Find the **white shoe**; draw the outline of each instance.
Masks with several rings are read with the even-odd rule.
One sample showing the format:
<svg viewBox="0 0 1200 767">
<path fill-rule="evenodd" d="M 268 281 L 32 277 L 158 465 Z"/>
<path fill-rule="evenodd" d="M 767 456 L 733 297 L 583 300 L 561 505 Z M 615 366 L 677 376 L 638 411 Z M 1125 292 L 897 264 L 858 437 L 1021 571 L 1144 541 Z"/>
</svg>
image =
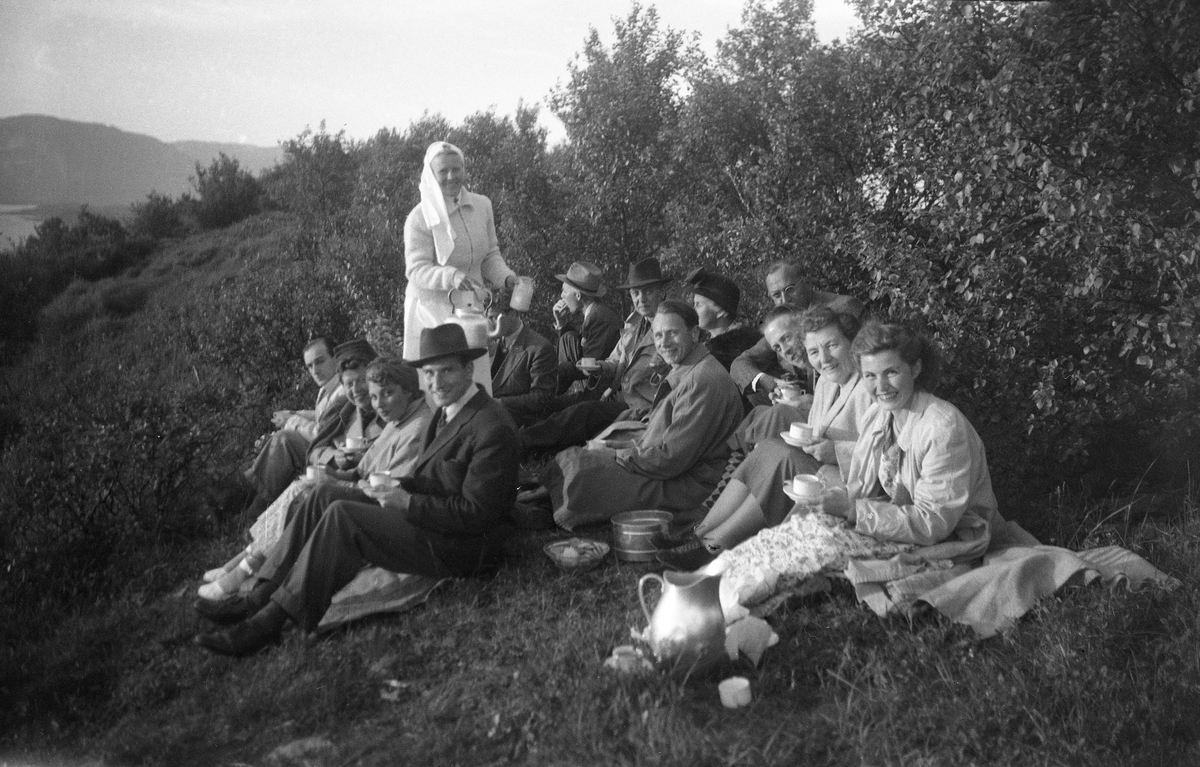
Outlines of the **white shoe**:
<svg viewBox="0 0 1200 767">
<path fill-rule="evenodd" d="M 228 571 L 223 566 L 206 571 L 203 575 L 202 579 L 204 583 L 211 583 L 219 579 Z"/>
</svg>

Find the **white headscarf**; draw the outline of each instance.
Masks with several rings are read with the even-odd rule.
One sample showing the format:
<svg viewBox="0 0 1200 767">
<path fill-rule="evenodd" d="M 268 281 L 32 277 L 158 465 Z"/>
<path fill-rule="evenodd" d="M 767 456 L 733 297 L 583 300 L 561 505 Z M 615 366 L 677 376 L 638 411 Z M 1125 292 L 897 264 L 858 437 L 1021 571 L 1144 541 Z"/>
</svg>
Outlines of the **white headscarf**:
<svg viewBox="0 0 1200 767">
<path fill-rule="evenodd" d="M 438 141 L 429 146 L 425 155 L 424 164 L 419 185 L 421 202 L 420 207 L 425 223 L 430 229 L 434 239 L 436 257 L 440 266 L 446 264 L 454 248 L 454 236 L 443 194 L 432 167 L 432 162 L 438 155 L 449 153 L 457 154 L 465 162 L 463 152 L 457 147 L 447 142 Z"/>
</svg>

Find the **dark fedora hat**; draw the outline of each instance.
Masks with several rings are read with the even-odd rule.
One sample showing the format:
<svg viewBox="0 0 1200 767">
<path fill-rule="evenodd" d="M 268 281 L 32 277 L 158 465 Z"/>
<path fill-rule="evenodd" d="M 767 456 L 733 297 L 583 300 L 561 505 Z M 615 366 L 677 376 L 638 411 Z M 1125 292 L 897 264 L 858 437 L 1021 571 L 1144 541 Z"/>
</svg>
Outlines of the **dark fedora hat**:
<svg viewBox="0 0 1200 767">
<path fill-rule="evenodd" d="M 333 356 L 341 363 L 352 359 L 367 363 L 372 361 L 379 356 L 376 351 L 365 338 L 360 337 L 337 345 L 333 350 Z"/>
<path fill-rule="evenodd" d="M 469 348 L 462 326 L 454 323 L 447 323 L 431 328 L 425 328 L 421 330 L 419 349 L 420 358 L 407 361 L 414 367 L 420 367 L 438 359 L 451 356 L 457 357 L 464 362 L 476 359 L 486 354 L 488 349 Z"/>
<path fill-rule="evenodd" d="M 607 289 L 602 280 L 602 274 L 599 268 L 594 263 L 583 261 L 577 261 L 572 263 L 565 274 L 556 274 L 555 277 L 559 280 L 570 285 L 582 293 L 594 297 L 601 297 L 606 294 Z"/>
<path fill-rule="evenodd" d="M 691 271 L 684 280 L 692 286 L 695 293 L 711 300 L 728 313 L 732 319 L 736 317 L 740 301 L 740 289 L 735 282 L 721 275 L 709 273 L 703 268 L 698 268 Z"/>
<path fill-rule="evenodd" d="M 659 262 L 656 258 L 647 258 L 632 264 L 629 269 L 627 284 L 617 285 L 617 289 L 625 289 L 638 288 L 650 285 L 667 283 L 671 281 L 671 277 L 663 274 Z"/>
</svg>

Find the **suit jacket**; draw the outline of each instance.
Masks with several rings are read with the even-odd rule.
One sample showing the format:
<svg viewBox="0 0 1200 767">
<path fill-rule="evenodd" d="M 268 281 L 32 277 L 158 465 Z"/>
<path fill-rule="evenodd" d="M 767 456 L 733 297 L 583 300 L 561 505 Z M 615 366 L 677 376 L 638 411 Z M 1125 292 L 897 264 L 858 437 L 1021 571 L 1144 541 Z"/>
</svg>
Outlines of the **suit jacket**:
<svg viewBox="0 0 1200 767">
<path fill-rule="evenodd" d="M 317 434 L 310 444 L 306 456 L 306 461 L 311 464 L 317 456 L 326 456 L 324 460 L 320 460 L 321 465 L 328 465 L 332 460 L 332 449 L 336 447 L 335 443 L 338 438 L 345 434 L 354 418 L 356 406 L 352 401 L 344 400 L 340 407 L 327 409 L 319 426 Z M 364 431 L 373 423 L 377 422 L 377 417 L 372 410 L 371 416 L 363 423 Z"/>
<path fill-rule="evenodd" d="M 558 359 L 558 372 L 560 389 L 565 389 L 571 381 L 580 380 L 588 377 L 575 366 L 579 359 L 587 357 L 603 360 L 610 356 L 621 335 L 622 323 L 619 315 L 605 304 L 598 302 L 592 304 L 590 310 L 585 313 L 581 329 L 577 329 L 572 325 L 568 325 L 559 332 Z"/>
<path fill-rule="evenodd" d="M 752 405 L 770 404 L 768 399 L 749 389 L 760 372 L 765 374 L 777 379 L 783 374 L 791 374 L 801 381 L 808 380 L 808 392 L 812 392 L 815 385 L 815 374 L 809 367 L 798 368 L 779 358 L 764 337 L 752 347 L 737 357 L 730 367 L 730 373 L 734 381 L 750 401 Z M 827 306 L 834 310 L 860 316 L 864 308 L 861 302 L 851 297 L 822 291 L 815 291 L 809 305 L 800 310 L 822 306 Z"/>
<path fill-rule="evenodd" d="M 507 407 L 513 407 L 532 412 L 543 412 L 556 394 L 557 381 L 556 351 L 549 341 L 526 325 L 517 335 L 508 349 L 500 368 L 492 378 L 492 395 Z"/>
<path fill-rule="evenodd" d="M 439 557 L 473 556 L 496 537 L 497 529 L 504 523 L 515 501 L 521 450 L 515 424 L 501 405 L 480 388 L 452 421 L 438 430 L 441 408 L 437 410 L 425 432 L 422 452 L 411 475 L 401 480 L 402 487 L 412 494 L 406 514 L 407 521 L 427 531 Z"/>
</svg>

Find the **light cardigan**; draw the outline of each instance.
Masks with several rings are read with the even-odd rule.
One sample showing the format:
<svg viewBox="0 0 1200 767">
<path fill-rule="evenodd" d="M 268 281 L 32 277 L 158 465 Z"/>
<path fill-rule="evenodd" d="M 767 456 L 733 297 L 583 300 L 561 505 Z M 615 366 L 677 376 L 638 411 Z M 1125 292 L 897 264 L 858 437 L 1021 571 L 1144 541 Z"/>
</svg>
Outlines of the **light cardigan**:
<svg viewBox="0 0 1200 767">
<path fill-rule="evenodd" d="M 855 531 L 883 541 L 915 544 L 923 548 L 917 552 L 923 559 L 950 559 L 964 563 L 981 557 L 987 549 L 992 529 L 1004 524 L 992 489 L 983 442 L 964 415 L 953 405 L 926 392 L 917 391 L 910 406 L 896 414 L 897 444 L 902 452 L 895 498 L 880 500 L 862 496 L 877 484 L 878 459 L 872 453 L 887 421 L 887 412 L 874 403 L 865 414 L 860 437 L 853 452 L 847 481 Z"/>
<path fill-rule="evenodd" d="M 408 476 L 414 469 L 421 450 L 423 435 L 432 415 L 422 395 L 409 405 L 400 421 L 387 423 L 381 434 L 366 451 L 356 470 L 359 477 L 366 478 L 373 472 L 384 472 L 395 478 Z"/>
<path fill-rule="evenodd" d="M 468 277 L 478 283 L 504 284 L 507 277 L 515 275 L 502 258 L 498 244 L 491 201 L 487 197 L 465 190 L 460 193 L 458 204 L 449 211 L 449 218 L 454 234 L 454 248 L 445 265 L 439 263 L 432 233 L 426 223 L 419 204 L 412 209 L 405 222 L 405 275 L 407 279 L 404 313 L 404 356 L 407 360 L 420 358 L 420 330 L 444 323 L 454 312 L 446 294 Z"/>
<path fill-rule="evenodd" d="M 847 477 L 854 449 L 860 433 L 861 422 L 871 405 L 871 396 L 863 382 L 859 373 L 855 372 L 851 378 L 840 387 L 824 376 L 817 379 L 814 394 L 814 400 L 808 416 L 808 422 L 814 431 L 814 436 L 831 440 L 834 446 L 838 471 L 843 482 Z"/>
</svg>

